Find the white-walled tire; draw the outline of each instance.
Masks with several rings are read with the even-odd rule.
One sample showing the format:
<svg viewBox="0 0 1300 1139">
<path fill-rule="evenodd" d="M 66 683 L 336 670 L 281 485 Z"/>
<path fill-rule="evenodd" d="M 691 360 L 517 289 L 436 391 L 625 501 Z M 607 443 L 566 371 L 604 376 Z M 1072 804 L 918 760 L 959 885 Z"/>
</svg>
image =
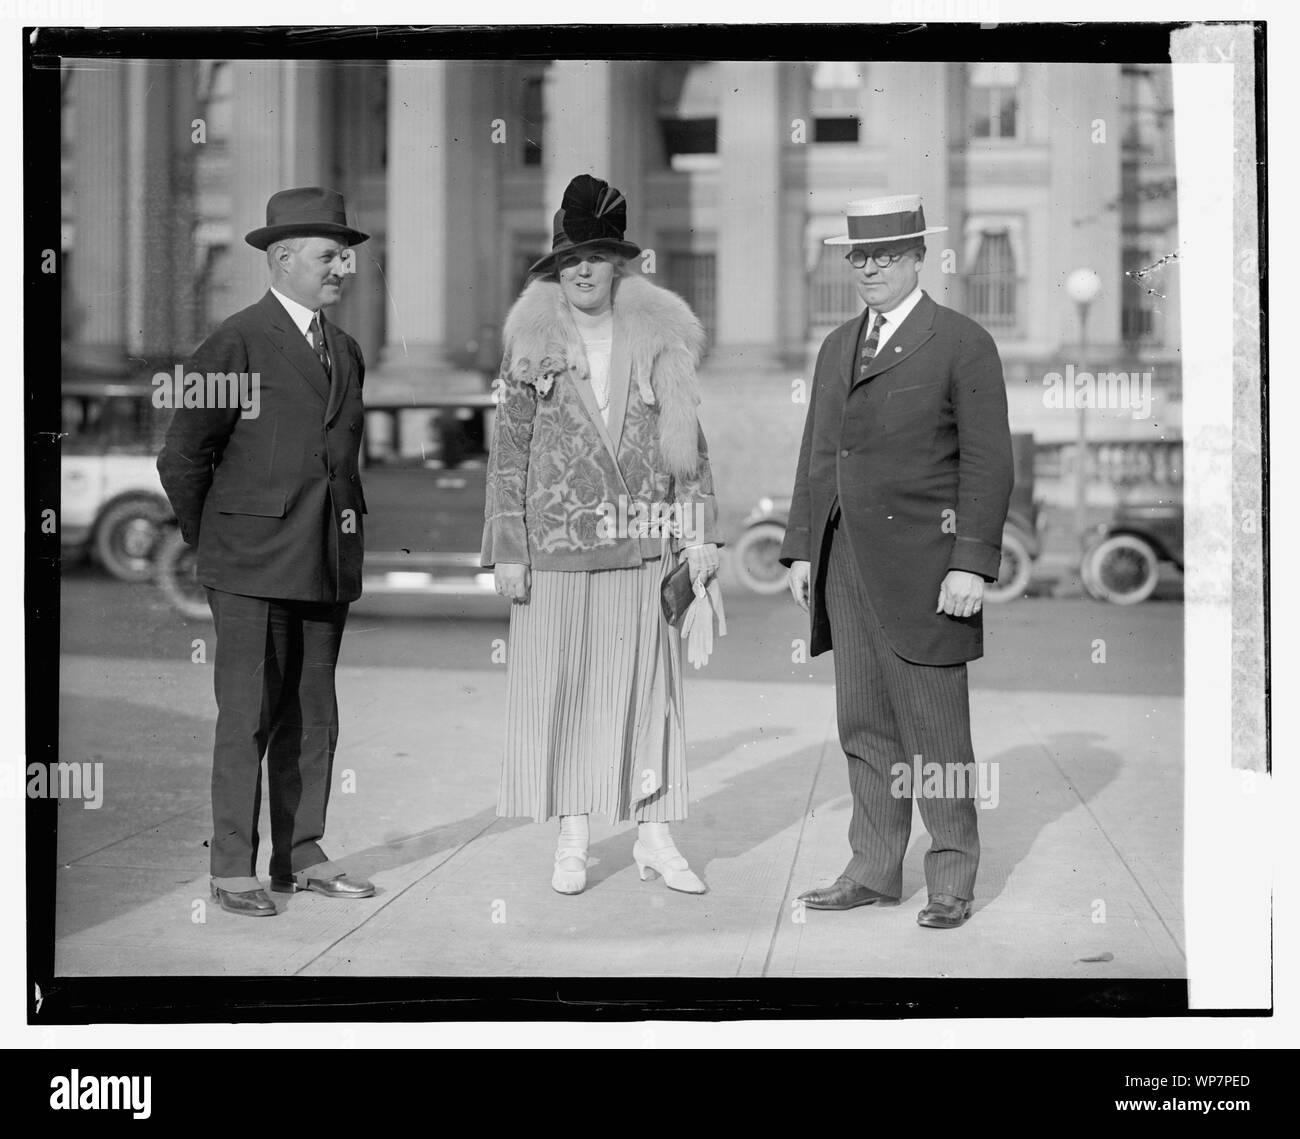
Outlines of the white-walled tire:
<svg viewBox="0 0 1300 1139">
<path fill-rule="evenodd" d="M 165 501 L 143 496 L 122 499 L 109 505 L 101 514 L 95 528 L 94 549 L 97 560 L 114 578 L 131 583 L 147 582 L 152 577 L 154 556 L 161 537 L 162 527 L 172 515 Z"/>
<path fill-rule="evenodd" d="M 1141 538 L 1131 534 L 1117 534 L 1106 538 L 1090 550 L 1085 559 L 1081 576 L 1085 587 L 1097 599 L 1120 605 L 1131 605 L 1145 600 L 1154 592 L 1159 580 L 1159 558 L 1150 544 Z"/>
<path fill-rule="evenodd" d="M 155 581 L 170 605 L 185 617 L 197 620 L 210 620 L 211 614 L 204 587 L 198 583 L 196 574 L 197 560 L 196 551 L 185 543 L 177 529 L 163 537 L 158 546 L 155 562 Z"/>
<path fill-rule="evenodd" d="M 983 596 L 986 601 L 997 604 L 1017 599 L 1023 595 L 1030 585 L 1033 571 L 1033 559 L 1026 544 L 1020 536 L 1013 531 L 1008 530 L 1003 533 L 1001 565 L 998 579 L 995 584 L 985 584 Z"/>
<path fill-rule="evenodd" d="M 737 578 L 741 585 L 755 593 L 771 595 L 786 591 L 787 570 L 779 561 L 780 550 L 785 538 L 785 527 L 779 523 L 769 521 L 757 523 L 746 530 L 732 547 L 732 565 Z"/>
</svg>

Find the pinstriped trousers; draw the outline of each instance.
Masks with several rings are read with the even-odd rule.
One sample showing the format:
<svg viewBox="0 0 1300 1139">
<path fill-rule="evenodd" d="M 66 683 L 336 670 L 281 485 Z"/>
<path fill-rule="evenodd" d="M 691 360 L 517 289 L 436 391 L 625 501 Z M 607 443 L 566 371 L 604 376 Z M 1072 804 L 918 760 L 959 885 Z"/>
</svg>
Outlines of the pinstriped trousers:
<svg viewBox="0 0 1300 1139">
<path fill-rule="evenodd" d="M 497 809 L 501 817 L 529 817 L 540 823 L 557 815 L 606 814 L 611 821 L 666 822 L 687 818 L 688 787 L 679 638 L 660 613 L 660 582 L 673 560 L 648 559 L 638 567 L 590 571 L 533 571 L 530 601 L 512 606 L 506 685 L 506 737 Z"/>
<path fill-rule="evenodd" d="M 927 796 L 912 757 L 924 764 L 973 764 L 966 665 L 933 666 L 910 663 L 896 654 L 888 643 L 860 575 L 842 519 L 831 537 L 824 592 L 832 636 L 839 738 L 847 759 L 853 805 L 849 836 L 852 855 L 843 875 L 890 898 L 902 896 L 902 864 L 910 836 L 913 788 L 917 791 L 922 819 L 932 838 L 923 862 L 927 891 L 971 900 L 980 855 L 975 801 L 971 797 Z"/>
</svg>

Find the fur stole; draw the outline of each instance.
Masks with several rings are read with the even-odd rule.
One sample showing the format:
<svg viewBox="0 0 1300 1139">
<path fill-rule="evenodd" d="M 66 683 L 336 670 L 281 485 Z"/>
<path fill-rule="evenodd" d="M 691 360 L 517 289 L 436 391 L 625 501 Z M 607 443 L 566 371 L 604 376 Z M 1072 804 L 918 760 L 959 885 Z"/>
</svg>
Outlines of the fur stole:
<svg viewBox="0 0 1300 1139">
<path fill-rule="evenodd" d="M 703 349 L 704 332 L 697 318 L 680 296 L 635 274 L 616 279 L 613 298 L 614 335 L 630 355 L 632 379 L 645 403 L 659 406 L 658 427 L 661 452 L 672 475 L 687 479 L 697 473 L 699 454 L 697 406 L 699 398 L 695 369 Z M 589 377 L 584 346 L 558 281 L 541 277 L 527 284 L 505 320 L 503 374 L 521 382 L 534 382 L 537 376 L 571 374 L 582 381 Z"/>
</svg>

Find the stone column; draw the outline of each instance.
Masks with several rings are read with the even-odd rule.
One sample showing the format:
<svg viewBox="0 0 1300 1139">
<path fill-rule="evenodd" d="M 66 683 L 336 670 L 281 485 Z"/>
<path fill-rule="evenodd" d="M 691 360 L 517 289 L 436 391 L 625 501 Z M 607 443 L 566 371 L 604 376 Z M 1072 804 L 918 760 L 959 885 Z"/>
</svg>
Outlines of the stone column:
<svg viewBox="0 0 1300 1139">
<path fill-rule="evenodd" d="M 194 149 L 190 126 L 196 111 L 194 61 L 134 60 L 126 62 L 127 102 L 126 286 L 127 290 L 126 330 L 128 351 L 135 357 L 159 358 L 164 365 L 188 352 L 194 345 L 192 216 Z"/>
<path fill-rule="evenodd" d="M 628 200 L 628 239 L 639 242 L 644 232 L 643 221 L 648 212 L 640 190 L 643 173 L 643 148 L 645 131 L 654 127 L 642 114 L 649 71 L 645 63 L 592 60 L 556 60 L 547 71 L 544 86 L 545 120 L 544 155 L 545 199 L 542 205 L 542 230 L 551 235 L 554 213 L 560 206 L 565 189 L 572 178 L 584 172 L 607 181 L 624 193 Z"/>
<path fill-rule="evenodd" d="M 267 201 L 272 194 L 293 185 L 287 145 L 286 62 L 275 60 L 231 60 L 233 100 L 230 142 L 231 230 L 228 266 L 231 282 L 230 295 L 238 308 L 255 302 L 268 288 L 269 276 L 264 254 L 245 243 L 244 234 L 264 224 Z"/>
<path fill-rule="evenodd" d="M 473 257 L 473 233 L 448 221 L 464 203 L 451 200 L 452 164 L 468 158 L 467 134 L 480 124 L 464 122 L 449 130 L 451 83 L 467 81 L 465 73 L 444 60 L 389 62 L 386 277 L 388 294 L 385 339 L 374 390 L 385 398 L 417 398 L 437 392 L 476 392 L 484 389 L 478 374 L 454 367 L 448 352 L 447 296 L 449 287 L 471 290 L 479 268 Z M 485 136 L 490 129 L 487 121 L 481 125 Z"/>
<path fill-rule="evenodd" d="M 268 288 L 269 274 L 264 254 L 245 243 L 244 234 L 264 224 L 267 200 L 277 191 L 301 185 L 331 185 L 333 152 L 330 125 L 330 63 L 320 61 L 232 60 L 227 64 L 232 74 L 233 100 L 231 134 L 229 142 L 231 199 L 230 252 L 224 271 L 229 274 L 230 294 L 238 307 L 255 302 Z"/>
<path fill-rule="evenodd" d="M 1049 102 L 1054 111 L 1050 130 L 1052 231 L 1049 259 L 1049 286 L 1056 298 L 1051 309 L 1050 336 L 1069 346 L 1078 343 L 1079 331 L 1075 307 L 1062 290 L 1066 279 L 1075 268 L 1088 267 L 1099 273 L 1103 286 L 1088 315 L 1089 367 L 1105 362 L 1095 352 L 1112 352 L 1119 341 L 1123 288 L 1120 229 L 1121 152 L 1120 67 L 1116 64 L 1060 64 L 1051 66 L 1048 75 Z M 1105 142 L 1094 142 L 1101 137 L 1093 125 L 1097 119 L 1104 124 Z"/>
<path fill-rule="evenodd" d="M 114 60 L 70 61 L 70 94 L 75 116 L 72 187 L 74 236 L 70 302 L 76 310 L 69 323 L 78 361 L 87 367 L 113 369 L 125 363 L 126 263 L 126 64 Z"/>
<path fill-rule="evenodd" d="M 333 111 L 330 82 L 332 62 L 320 60 L 287 60 L 282 63 L 284 69 L 285 111 L 287 164 L 291 177 L 291 184 L 296 186 L 319 185 L 337 189 L 332 170 Z"/>
<path fill-rule="evenodd" d="M 716 367 L 743 366 L 752 369 L 770 369 L 779 362 L 780 323 L 777 315 L 781 281 L 780 233 L 781 143 L 788 135 L 788 125 L 780 121 L 780 67 L 769 61 L 730 61 L 723 63 L 719 113 L 717 339 L 710 360 Z"/>
<path fill-rule="evenodd" d="M 927 237 L 927 258 L 921 277 L 922 287 L 940 304 L 957 305 L 960 299 L 950 291 L 957 277 L 939 272 L 944 248 L 962 249 L 961 236 L 964 222 L 960 197 L 949 192 L 949 154 L 953 134 L 964 134 L 964 123 L 950 123 L 948 94 L 950 65 L 939 62 L 890 62 L 877 64 L 888 101 L 887 145 L 889 150 L 890 194 L 920 193 L 928 225 L 948 225 L 948 232 Z"/>
</svg>

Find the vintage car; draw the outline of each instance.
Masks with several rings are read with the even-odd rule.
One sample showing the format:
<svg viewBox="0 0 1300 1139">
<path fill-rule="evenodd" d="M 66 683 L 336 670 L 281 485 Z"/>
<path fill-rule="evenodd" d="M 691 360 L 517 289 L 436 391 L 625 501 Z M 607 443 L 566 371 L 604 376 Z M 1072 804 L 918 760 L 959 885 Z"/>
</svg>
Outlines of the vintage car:
<svg viewBox="0 0 1300 1139">
<path fill-rule="evenodd" d="M 1110 520 L 1096 527 L 1086 540 L 1081 565 L 1081 578 L 1085 588 L 1093 598 L 1121 605 L 1136 604 L 1150 597 L 1159 584 L 1162 562 L 1183 571 L 1184 514 L 1181 496 L 1130 499 L 1118 506 Z"/>
<path fill-rule="evenodd" d="M 401 403 L 367 405 L 362 450 L 362 478 L 367 510 L 364 524 L 365 552 L 362 605 L 389 610 L 438 614 L 507 611 L 507 603 L 495 594 L 492 573 L 479 567 L 484 514 L 487 458 L 495 407 L 493 395 L 480 394 L 425 398 Z M 161 544 L 156 568 L 158 583 L 174 607 L 199 620 L 209 616 L 204 591 L 194 578 L 195 557 L 176 531 Z"/>
<path fill-rule="evenodd" d="M 59 525 L 64 556 L 90 553 L 109 573 L 126 582 L 149 581 L 156 546 L 163 526 L 173 517 L 155 467 L 155 459 L 167 421 L 167 413 L 152 406 L 153 385 L 146 383 L 75 380 L 62 384 L 61 507 Z"/>
<path fill-rule="evenodd" d="M 984 598 L 994 603 L 1012 600 L 1024 595 L 1031 583 L 1035 562 L 1041 551 L 1039 509 L 1034 497 L 1034 441 L 1032 435 L 1016 432 L 1012 437 L 1015 479 L 1002 540 L 1002 559 L 998 581 L 985 587 Z M 776 594 L 786 590 L 786 569 L 778 562 L 791 506 L 791 498 L 770 496 L 760 500 L 744 521 L 744 529 L 730 549 L 731 568 L 740 584 L 751 591 L 762 594 Z"/>
</svg>

